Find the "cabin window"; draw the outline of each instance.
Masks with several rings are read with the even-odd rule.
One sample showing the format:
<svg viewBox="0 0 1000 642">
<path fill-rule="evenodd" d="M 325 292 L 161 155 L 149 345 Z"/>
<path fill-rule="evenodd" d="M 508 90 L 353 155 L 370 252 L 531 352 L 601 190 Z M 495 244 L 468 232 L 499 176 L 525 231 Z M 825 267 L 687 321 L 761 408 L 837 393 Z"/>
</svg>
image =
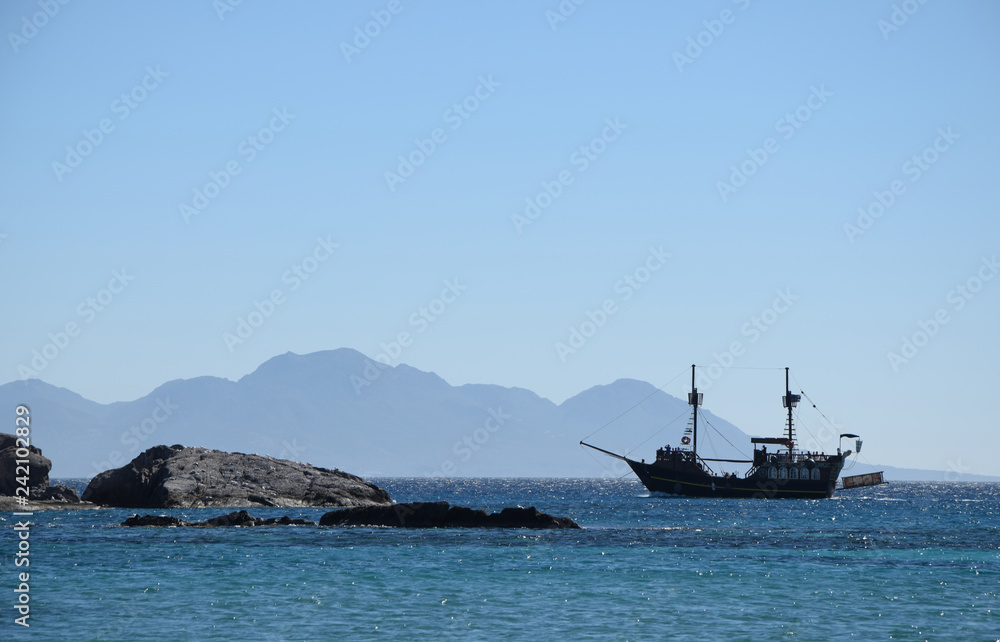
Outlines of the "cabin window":
<svg viewBox="0 0 1000 642">
<path fill-rule="evenodd" d="M 796 468 L 790 468 L 789 471 L 789 479 L 794 480 L 798 480 L 799 476 L 798 469 Z"/>
<path fill-rule="evenodd" d="M 771 466 L 768 471 L 768 477 L 771 479 L 775 479 L 777 476 L 777 471 L 776 467 L 772 466 Z"/>
<path fill-rule="evenodd" d="M 788 477 L 788 470 L 784 467 L 780 467 L 778 473 L 778 478 L 781 479 L 787 479 Z"/>
<path fill-rule="evenodd" d="M 812 480 L 820 480 L 820 472 L 819 468 L 813 468 L 811 475 L 812 476 Z"/>
</svg>

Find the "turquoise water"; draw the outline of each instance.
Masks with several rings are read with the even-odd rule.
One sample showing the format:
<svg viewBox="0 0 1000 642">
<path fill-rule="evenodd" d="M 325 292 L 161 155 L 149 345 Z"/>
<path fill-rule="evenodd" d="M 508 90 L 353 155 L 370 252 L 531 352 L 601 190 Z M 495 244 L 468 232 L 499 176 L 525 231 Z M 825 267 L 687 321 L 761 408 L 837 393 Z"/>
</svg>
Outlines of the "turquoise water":
<svg viewBox="0 0 1000 642">
<path fill-rule="evenodd" d="M 37 513 L 31 536 L 31 630 L 13 625 L 14 538 L 10 513 L 0 514 L 0 595 L 4 595 L 0 639 L 347 639 L 397 637 L 488 639 L 775 639 L 909 639 L 994 640 L 1000 638 L 1000 484 L 899 483 L 838 493 L 833 500 L 717 500 L 652 497 L 633 480 L 374 479 L 398 501 L 446 501 L 494 510 L 516 503 L 576 519 L 586 531 L 327 529 L 300 526 L 265 529 L 127 529 L 114 526 L 136 511 L 124 510 Z M 260 509 L 253 514 L 302 516 L 317 520 L 325 510 Z M 203 520 L 225 510 L 154 511 Z"/>
</svg>

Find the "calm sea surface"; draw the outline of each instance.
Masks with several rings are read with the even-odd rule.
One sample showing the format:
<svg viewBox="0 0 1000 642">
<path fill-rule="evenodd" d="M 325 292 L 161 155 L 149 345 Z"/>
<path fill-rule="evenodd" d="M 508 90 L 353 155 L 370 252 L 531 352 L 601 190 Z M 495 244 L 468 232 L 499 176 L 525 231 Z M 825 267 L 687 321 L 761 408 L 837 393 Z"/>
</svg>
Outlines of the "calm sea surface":
<svg viewBox="0 0 1000 642">
<path fill-rule="evenodd" d="M 956 483 L 900 483 L 841 492 L 832 500 L 717 500 L 652 497 L 634 480 L 472 479 L 374 479 L 398 501 L 446 501 L 493 511 L 516 504 L 575 519 L 586 531 L 330 529 L 311 527 L 187 529 L 117 528 L 134 510 L 37 512 L 30 540 L 31 629 L 14 626 L 15 540 L 11 513 L 0 513 L 0 639 L 275 639 L 304 640 L 402 638 L 659 640 L 666 639 L 899 639 L 1000 640 L 1000 484 Z M 257 516 L 299 516 L 317 520 L 326 510 L 262 509 L 250 511 Z M 148 511 L 198 520 L 226 513 L 223 509 Z"/>
</svg>

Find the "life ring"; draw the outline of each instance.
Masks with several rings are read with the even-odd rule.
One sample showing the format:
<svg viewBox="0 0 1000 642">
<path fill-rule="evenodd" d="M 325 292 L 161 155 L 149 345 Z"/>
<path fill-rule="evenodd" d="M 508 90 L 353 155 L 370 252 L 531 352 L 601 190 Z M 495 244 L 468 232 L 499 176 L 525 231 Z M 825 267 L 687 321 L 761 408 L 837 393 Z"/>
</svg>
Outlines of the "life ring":
<svg viewBox="0 0 1000 642">
<path fill-rule="evenodd" d="M 681 443 L 684 445 L 688 445 L 691 441 L 690 437 L 684 435 L 681 439 Z"/>
</svg>

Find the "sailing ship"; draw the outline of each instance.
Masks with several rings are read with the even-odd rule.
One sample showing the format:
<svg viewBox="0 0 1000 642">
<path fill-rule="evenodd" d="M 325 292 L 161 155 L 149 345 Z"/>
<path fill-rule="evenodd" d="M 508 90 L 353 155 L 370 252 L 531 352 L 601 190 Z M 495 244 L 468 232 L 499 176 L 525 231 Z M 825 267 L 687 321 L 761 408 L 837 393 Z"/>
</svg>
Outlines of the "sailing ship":
<svg viewBox="0 0 1000 642">
<path fill-rule="evenodd" d="M 752 460 L 719 459 L 704 458 L 698 455 L 698 410 L 703 401 L 703 393 L 699 393 L 695 385 L 695 366 L 692 365 L 692 389 L 688 396 L 688 404 L 692 406 L 692 419 L 688 434 L 683 435 L 680 448 L 658 448 L 655 462 L 636 461 L 581 441 L 580 444 L 626 462 L 649 491 L 653 492 L 698 497 L 741 498 L 831 498 L 835 492 L 839 475 L 851 450 L 843 451 L 838 445 L 837 454 L 806 452 L 796 449 L 793 412 L 802 397 L 790 391 L 788 368 L 785 368 L 785 394 L 782 398 L 783 407 L 787 409 L 786 435 L 779 437 L 751 438 L 754 449 Z M 846 488 L 884 483 L 881 472 L 844 479 Z M 717 474 L 711 467 L 711 463 L 750 464 L 744 474 Z M 862 442 L 857 434 L 843 433 L 839 439 L 856 439 L 855 450 L 860 451 Z"/>
</svg>

